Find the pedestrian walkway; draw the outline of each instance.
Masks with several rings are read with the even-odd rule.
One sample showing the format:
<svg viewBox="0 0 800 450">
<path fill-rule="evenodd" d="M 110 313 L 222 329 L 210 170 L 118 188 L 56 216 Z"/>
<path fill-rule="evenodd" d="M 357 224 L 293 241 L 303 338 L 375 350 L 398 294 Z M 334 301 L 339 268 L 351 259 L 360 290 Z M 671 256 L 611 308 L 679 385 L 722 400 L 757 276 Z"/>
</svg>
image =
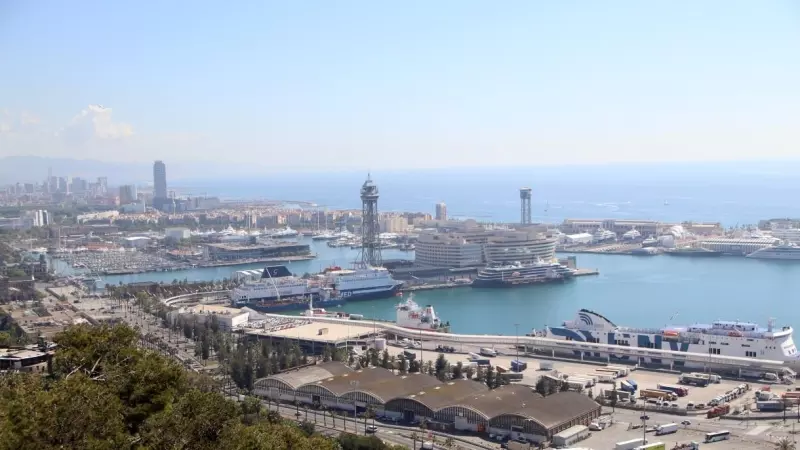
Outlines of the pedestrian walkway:
<svg viewBox="0 0 800 450">
<path fill-rule="evenodd" d="M 770 425 L 760 425 L 747 432 L 746 434 L 750 436 L 755 436 L 759 435 L 772 428 Z"/>
</svg>

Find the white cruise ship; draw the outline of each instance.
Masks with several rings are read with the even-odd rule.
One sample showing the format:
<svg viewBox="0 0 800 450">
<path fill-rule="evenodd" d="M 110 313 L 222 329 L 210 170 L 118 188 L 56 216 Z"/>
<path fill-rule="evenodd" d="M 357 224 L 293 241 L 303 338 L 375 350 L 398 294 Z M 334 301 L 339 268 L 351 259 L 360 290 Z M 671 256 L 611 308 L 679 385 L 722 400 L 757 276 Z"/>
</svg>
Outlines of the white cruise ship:
<svg viewBox="0 0 800 450">
<path fill-rule="evenodd" d="M 331 297 L 344 299 L 350 301 L 368 299 L 386 298 L 395 295 L 400 289 L 403 283 L 393 279 L 387 269 L 382 267 L 372 267 L 352 269 L 345 269 L 335 266 L 325 270 L 321 276 L 323 288 L 332 290 Z"/>
<path fill-rule="evenodd" d="M 281 238 L 294 237 L 298 236 L 299 232 L 293 229 L 288 226 L 287 225 L 284 229 L 278 230 L 270 234 L 271 237 L 276 238 Z"/>
<path fill-rule="evenodd" d="M 757 250 L 747 255 L 746 258 L 761 259 L 784 260 L 800 260 L 800 247 L 794 244 L 782 244 L 774 246 L 768 247 Z"/>
<path fill-rule="evenodd" d="M 269 266 L 264 269 L 260 278 L 245 282 L 233 289 L 231 296 L 232 302 L 237 306 L 243 305 L 259 301 L 276 299 L 280 298 L 301 297 L 320 291 L 318 287 L 316 287 L 307 280 L 293 276 L 285 266 Z"/>
<path fill-rule="evenodd" d="M 771 319 L 766 328 L 759 327 L 756 323 L 732 321 L 717 321 L 710 324 L 698 324 L 686 326 L 671 326 L 663 328 L 633 328 L 617 326 L 601 314 L 581 308 L 574 321 L 564 322 L 562 326 L 548 327 L 543 331 L 537 332 L 533 335 L 554 339 L 582 342 L 589 342 L 628 347 L 665 350 L 715 355 L 785 361 L 790 368 L 797 368 L 800 363 L 800 356 L 793 340 L 793 329 L 788 326 L 776 329 Z M 648 363 L 661 364 L 661 359 L 653 357 L 643 357 Z M 675 361 L 676 367 L 692 367 L 691 362 Z M 618 356 L 617 360 L 626 360 L 629 356 Z M 582 350 L 574 350 L 575 355 L 580 356 Z M 585 351 L 587 357 L 592 357 L 591 352 Z"/>
</svg>

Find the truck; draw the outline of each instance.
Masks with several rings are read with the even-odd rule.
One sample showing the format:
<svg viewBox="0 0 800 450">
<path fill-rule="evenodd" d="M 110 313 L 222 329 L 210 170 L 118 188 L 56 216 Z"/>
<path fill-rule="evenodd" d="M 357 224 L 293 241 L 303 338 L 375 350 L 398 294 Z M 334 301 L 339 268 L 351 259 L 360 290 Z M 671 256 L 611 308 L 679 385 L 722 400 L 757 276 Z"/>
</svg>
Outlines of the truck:
<svg viewBox="0 0 800 450">
<path fill-rule="evenodd" d="M 580 383 L 582 387 L 587 388 L 592 386 L 592 384 L 591 380 L 584 378 L 573 376 L 569 376 L 566 380 L 566 382 L 571 383 L 569 382 L 576 383 Z"/>
<path fill-rule="evenodd" d="M 480 358 L 471 359 L 470 361 L 478 365 L 479 366 L 490 366 L 491 364 L 491 360 L 487 358 L 478 357 Z"/>
<path fill-rule="evenodd" d="M 618 378 L 621 376 L 619 372 L 620 371 L 618 371 L 614 369 L 604 368 L 603 368 L 596 369 L 596 372 L 600 372 L 607 373 L 614 377 L 614 378 Z"/>
<path fill-rule="evenodd" d="M 638 383 L 631 379 L 627 379 L 624 381 L 628 382 L 636 391 L 638 388 Z"/>
<path fill-rule="evenodd" d="M 640 398 L 646 399 L 655 398 L 664 400 L 673 401 L 677 399 L 677 396 L 671 392 L 652 389 L 644 389 L 639 392 Z"/>
<path fill-rule="evenodd" d="M 601 383 L 613 383 L 615 382 L 615 378 L 608 373 L 602 372 L 595 372 L 595 376 L 597 377 L 597 381 Z"/>
<path fill-rule="evenodd" d="M 709 379 L 705 377 L 698 377 L 691 375 L 682 375 L 679 379 L 679 384 L 684 384 L 691 385 L 699 387 L 706 387 L 709 383 Z"/>
<path fill-rule="evenodd" d="M 647 443 L 647 440 L 643 438 L 638 438 L 616 443 L 614 450 L 633 450 Z"/>
<path fill-rule="evenodd" d="M 577 381 L 573 381 L 568 379 L 564 382 L 567 384 L 569 390 L 576 391 L 580 391 L 586 387 L 584 382 Z"/>
<path fill-rule="evenodd" d="M 512 371 L 517 372 L 521 372 L 526 370 L 527 368 L 527 363 L 523 361 L 517 360 L 512 360 L 510 364 L 511 368 Z"/>
<path fill-rule="evenodd" d="M 707 412 L 707 418 L 713 418 L 722 416 L 727 415 L 730 411 L 730 404 L 722 404 L 724 405 L 719 405 L 712 408 Z"/>
<path fill-rule="evenodd" d="M 658 435 L 663 435 L 667 434 L 676 433 L 678 430 L 678 424 L 676 423 L 667 423 L 669 424 L 665 424 L 657 426 L 655 434 Z"/>
<path fill-rule="evenodd" d="M 403 351 L 403 356 L 404 356 L 406 360 L 411 361 L 415 360 L 417 355 L 415 352 L 407 350 Z"/>
<path fill-rule="evenodd" d="M 480 355 L 488 357 L 496 357 L 497 355 L 497 351 L 492 348 L 481 348 L 479 351 Z"/>
<path fill-rule="evenodd" d="M 625 391 L 623 392 L 635 393 L 636 389 L 626 381 L 622 381 L 621 383 L 620 381 L 620 390 Z"/>
<path fill-rule="evenodd" d="M 630 369 L 626 367 L 620 366 L 610 365 L 605 367 L 608 369 L 612 369 L 615 370 L 619 372 L 620 376 L 626 376 L 630 373 Z"/>
<path fill-rule="evenodd" d="M 620 401 L 629 401 L 631 397 L 631 395 L 629 392 L 608 390 L 607 389 L 601 391 L 601 395 L 605 398 L 611 398 L 612 394 L 612 393 L 616 392 L 617 398 Z"/>
<path fill-rule="evenodd" d="M 679 397 L 683 397 L 688 395 L 688 388 L 680 386 L 671 385 L 665 384 L 657 384 L 657 388 L 660 390 L 664 390 L 673 392 Z"/>
<path fill-rule="evenodd" d="M 635 448 L 635 450 L 666 450 L 666 444 L 662 442 L 657 442 L 653 443 L 640 446 Z"/>
<path fill-rule="evenodd" d="M 695 377 L 708 379 L 710 383 L 721 383 L 722 378 L 719 375 L 707 373 L 691 373 L 690 375 Z"/>
</svg>

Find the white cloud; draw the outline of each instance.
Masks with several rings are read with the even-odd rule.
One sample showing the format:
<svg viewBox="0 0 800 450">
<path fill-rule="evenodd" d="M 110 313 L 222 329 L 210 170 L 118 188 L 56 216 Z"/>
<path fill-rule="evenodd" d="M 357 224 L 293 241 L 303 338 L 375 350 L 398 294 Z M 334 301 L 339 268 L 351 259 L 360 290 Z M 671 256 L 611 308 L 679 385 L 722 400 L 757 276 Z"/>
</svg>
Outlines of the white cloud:
<svg viewBox="0 0 800 450">
<path fill-rule="evenodd" d="M 63 138 L 68 143 L 74 145 L 81 145 L 96 140 L 114 140 L 127 138 L 134 134 L 130 124 L 119 122 L 114 122 L 112 116 L 112 109 L 97 105 L 89 105 L 71 120 L 70 123 L 56 134 Z"/>
</svg>

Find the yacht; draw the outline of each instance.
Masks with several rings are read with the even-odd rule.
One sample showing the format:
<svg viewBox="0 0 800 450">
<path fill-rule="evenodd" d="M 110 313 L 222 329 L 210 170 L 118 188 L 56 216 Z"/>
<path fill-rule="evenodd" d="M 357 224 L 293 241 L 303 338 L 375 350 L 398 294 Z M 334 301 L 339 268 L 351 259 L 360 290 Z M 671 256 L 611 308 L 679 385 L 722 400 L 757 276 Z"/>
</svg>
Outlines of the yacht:
<svg viewBox="0 0 800 450">
<path fill-rule="evenodd" d="M 396 305 L 396 324 L 401 327 L 420 330 L 444 332 L 448 331 L 449 327 L 442 322 L 437 316 L 432 306 L 428 304 L 425 308 L 421 308 L 413 299 L 413 294 L 411 294 L 406 301 Z"/>
<path fill-rule="evenodd" d="M 478 288 L 512 287 L 519 285 L 557 281 L 571 278 L 575 275 L 575 271 L 556 262 L 550 262 L 536 261 L 538 262 L 524 264 L 520 262 L 504 265 L 491 265 L 479 271 L 476 278 L 470 286 Z"/>
<path fill-rule="evenodd" d="M 292 229 L 288 226 L 287 226 L 283 229 L 272 232 L 270 236 L 274 238 L 294 237 L 298 236 L 299 232 L 293 229 Z"/>
<path fill-rule="evenodd" d="M 337 237 L 334 233 L 328 232 L 321 232 L 323 233 L 315 234 L 312 236 L 312 240 L 333 240 L 337 239 Z"/>
<path fill-rule="evenodd" d="M 612 241 L 616 239 L 616 234 L 613 232 L 602 228 L 598 228 L 593 235 L 593 239 L 595 243 L 607 242 Z"/>
<path fill-rule="evenodd" d="M 580 309 L 574 320 L 565 322 L 561 326 L 547 327 L 542 331 L 534 331 L 533 336 L 570 341 L 606 344 L 611 346 L 630 347 L 686 352 L 700 354 L 762 359 L 787 362 L 787 366 L 797 368 L 800 362 L 800 356 L 793 341 L 793 328 L 788 326 L 777 328 L 771 319 L 765 329 L 752 322 L 728 321 L 716 321 L 709 324 L 697 324 L 685 326 L 669 326 L 662 328 L 635 328 L 618 326 L 603 315 L 587 309 Z M 653 356 L 641 356 L 648 363 L 662 364 L 661 358 Z M 675 361 L 675 365 L 687 367 L 691 364 L 687 361 Z M 626 360 L 628 356 L 613 356 L 613 350 L 609 350 L 613 359 Z M 580 355 L 580 351 L 576 350 L 572 353 Z"/>
<path fill-rule="evenodd" d="M 761 259 L 786 260 L 800 260 L 800 247 L 794 244 L 788 243 L 784 243 L 779 245 L 763 248 L 755 251 L 747 255 L 746 258 Z"/>
</svg>

